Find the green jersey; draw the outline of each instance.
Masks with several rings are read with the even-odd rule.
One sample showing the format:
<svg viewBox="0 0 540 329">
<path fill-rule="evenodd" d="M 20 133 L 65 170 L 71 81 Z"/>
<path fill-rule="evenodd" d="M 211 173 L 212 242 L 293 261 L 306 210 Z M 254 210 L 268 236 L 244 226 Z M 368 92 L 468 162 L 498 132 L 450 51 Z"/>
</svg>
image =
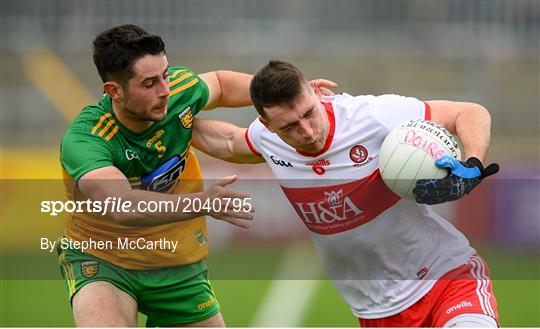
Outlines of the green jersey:
<svg viewBox="0 0 540 329">
<path fill-rule="evenodd" d="M 100 102 L 95 105 L 85 107 L 73 122 L 63 138 L 61 149 L 61 159 L 63 167 L 72 178 L 76 181 L 85 173 L 98 168 L 108 166 L 115 166 L 129 178 L 137 178 L 154 170 L 166 160 L 176 155 L 184 154 L 189 146 L 192 132 L 191 128 L 193 117 L 205 106 L 208 99 L 208 87 L 194 73 L 185 68 L 173 66 L 170 70 L 171 83 L 171 94 L 165 119 L 152 125 L 143 132 L 135 133 L 126 128 L 116 118 L 112 108 L 112 99 L 105 93 Z"/>
<path fill-rule="evenodd" d="M 169 69 L 170 81 L 170 96 L 167 108 L 167 116 L 161 121 L 154 123 L 144 131 L 137 133 L 130 131 L 117 119 L 113 110 L 111 98 L 105 93 L 98 104 L 85 107 L 74 120 L 65 134 L 61 144 L 60 156 L 64 174 L 68 199 L 75 200 L 83 197 L 75 184 L 81 176 L 88 172 L 102 167 L 113 166 L 119 169 L 128 179 L 133 188 L 170 193 L 187 193 L 203 191 L 199 165 L 190 147 L 193 118 L 207 103 L 209 95 L 208 87 L 194 72 L 184 67 L 173 67 Z M 146 269 L 194 263 L 207 256 L 205 217 L 175 223 L 150 227 L 135 228 L 122 226 L 99 214 L 73 212 L 69 217 L 65 236 L 77 241 L 92 240 L 110 241 L 114 242 L 120 237 L 136 239 L 140 237 L 157 241 L 163 238 L 183 244 L 173 252 L 166 250 L 133 250 L 117 248 L 110 250 L 91 249 L 86 252 L 123 267 L 133 269 Z M 178 184 L 178 180 L 191 179 L 182 184 Z M 151 175 L 156 169 L 161 170 L 158 175 Z"/>
</svg>

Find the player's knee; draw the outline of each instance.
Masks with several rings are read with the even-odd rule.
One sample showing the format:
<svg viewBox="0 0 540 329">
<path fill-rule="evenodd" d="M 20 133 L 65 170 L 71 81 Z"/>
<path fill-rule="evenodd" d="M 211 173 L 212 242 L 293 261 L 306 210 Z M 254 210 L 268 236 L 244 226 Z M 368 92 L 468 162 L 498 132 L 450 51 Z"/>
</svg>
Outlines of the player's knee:
<svg viewBox="0 0 540 329">
<path fill-rule="evenodd" d="M 476 327 L 491 327 L 495 328 L 498 327 L 497 323 L 494 318 L 487 315 L 481 314 L 462 314 L 453 318 L 446 323 L 445 323 L 443 327 L 448 328 Z"/>
<path fill-rule="evenodd" d="M 127 316 L 122 314 L 112 312 L 90 313 L 74 312 L 74 321 L 77 327 L 133 327 L 137 326 L 137 321 L 136 317 Z"/>
</svg>

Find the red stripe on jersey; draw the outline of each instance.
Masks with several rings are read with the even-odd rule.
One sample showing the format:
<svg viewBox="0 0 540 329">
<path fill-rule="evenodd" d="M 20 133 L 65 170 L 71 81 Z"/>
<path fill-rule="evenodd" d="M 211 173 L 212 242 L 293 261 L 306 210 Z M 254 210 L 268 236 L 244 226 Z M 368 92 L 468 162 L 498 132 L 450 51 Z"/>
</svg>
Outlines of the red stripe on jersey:
<svg viewBox="0 0 540 329">
<path fill-rule="evenodd" d="M 245 130 L 245 137 L 247 144 L 249 148 L 255 155 L 260 156 L 262 155 L 254 148 L 254 147 L 249 138 L 248 132 L 249 128 Z"/>
<path fill-rule="evenodd" d="M 400 198 L 387 187 L 382 180 L 378 168 L 371 175 L 359 180 L 347 183 L 320 187 L 294 188 L 282 187 L 286 196 L 301 219 L 310 231 L 324 235 L 330 235 L 350 230 L 367 223 L 376 218 L 383 212 L 398 202 Z"/>
<path fill-rule="evenodd" d="M 428 103 L 426 102 L 424 102 L 425 106 L 425 112 L 424 119 L 427 120 L 431 120 L 431 109 Z"/>
<path fill-rule="evenodd" d="M 319 152 L 315 153 L 309 153 L 296 149 L 296 151 L 300 154 L 304 156 L 311 157 L 317 157 L 321 155 L 327 151 L 329 149 L 332 142 L 335 131 L 335 118 L 332 103 L 328 102 L 324 102 L 326 103 L 322 103 L 325 107 L 325 109 L 327 113 L 330 126 L 329 131 L 324 147 Z"/>
</svg>

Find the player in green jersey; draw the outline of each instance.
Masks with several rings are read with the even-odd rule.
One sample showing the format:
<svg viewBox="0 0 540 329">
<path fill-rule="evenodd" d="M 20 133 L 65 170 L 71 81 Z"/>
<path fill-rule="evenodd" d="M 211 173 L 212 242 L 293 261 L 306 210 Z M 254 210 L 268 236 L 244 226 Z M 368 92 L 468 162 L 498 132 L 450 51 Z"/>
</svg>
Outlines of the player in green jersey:
<svg viewBox="0 0 540 329">
<path fill-rule="evenodd" d="M 251 75 L 228 71 L 217 71 L 198 75 L 185 66 L 169 67 L 162 38 L 133 25 L 121 25 L 102 32 L 94 39 L 94 62 L 102 79 L 105 93 L 98 104 L 85 107 L 73 121 L 62 140 L 60 154 L 68 200 L 90 200 L 106 202 L 111 199 L 131 202 L 131 207 L 122 211 L 109 211 L 106 216 L 91 212 L 69 214 L 65 236 L 58 241 L 102 241 L 108 248 L 90 248 L 83 251 L 63 246 L 76 244 L 58 243 L 59 260 L 72 305 L 75 322 L 77 326 L 136 326 L 137 311 L 147 314 L 149 326 L 224 326 L 217 301 L 207 278 L 207 271 L 203 261 L 208 255 L 205 214 L 246 229 L 253 216 L 251 204 L 244 202 L 242 208 L 223 200 L 232 199 L 248 200 L 249 195 L 225 187 L 236 180 L 235 176 L 225 177 L 204 190 L 200 168 L 190 145 L 194 118 L 199 111 L 220 107 L 239 107 L 251 104 L 249 93 Z M 184 207 L 152 212 L 141 211 L 135 205 L 155 201 L 178 201 L 180 195 L 184 201 L 183 205 L 220 199 L 222 207 L 198 208 L 185 213 Z M 331 87 L 335 85 L 325 79 L 314 82 Z M 162 247 L 170 245 L 175 245 L 173 249 Z M 263 162 L 262 158 L 250 162 Z M 159 246 L 151 248 L 137 246 Z"/>
<path fill-rule="evenodd" d="M 186 200 L 212 200 L 218 198 L 248 198 L 246 194 L 227 188 L 236 178 L 227 176 L 204 190 L 197 161 L 190 147 L 193 116 L 200 111 L 221 106 L 233 107 L 250 105 L 248 89 L 251 75 L 227 71 L 210 72 L 199 76 L 186 67 L 169 67 L 162 38 L 133 25 L 122 25 L 102 32 L 94 40 L 94 62 L 102 79 L 105 93 L 98 104 L 84 108 L 72 123 L 62 140 L 61 157 L 68 199 L 102 201 L 112 197 L 137 204 L 143 201 L 178 200 L 178 194 Z M 224 326 L 218 304 L 208 281 L 203 259 L 207 257 L 205 214 L 245 228 L 253 215 L 250 208 L 233 209 L 232 204 L 227 208 L 195 211 L 141 212 L 135 210 L 110 212 L 105 217 L 95 213 L 74 213 L 69 216 L 65 238 L 76 241 L 96 240 L 114 243 L 112 249 L 95 249 L 84 251 L 59 248 L 61 268 L 69 290 L 76 326 L 135 326 L 138 310 L 148 315 L 148 324 L 158 326 L 192 325 L 203 326 Z M 173 241 L 180 245 L 174 249 L 123 249 L 117 241 L 137 241 L 141 237 L 150 241 Z"/>
</svg>

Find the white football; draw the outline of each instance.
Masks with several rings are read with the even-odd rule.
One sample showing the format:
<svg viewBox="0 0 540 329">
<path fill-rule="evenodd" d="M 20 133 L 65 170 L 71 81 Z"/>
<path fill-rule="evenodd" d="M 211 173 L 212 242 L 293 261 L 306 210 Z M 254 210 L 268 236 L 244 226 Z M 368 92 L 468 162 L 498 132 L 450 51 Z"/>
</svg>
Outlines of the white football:
<svg viewBox="0 0 540 329">
<path fill-rule="evenodd" d="M 403 198 L 411 200 L 416 200 L 412 190 L 417 179 L 443 178 L 448 174 L 448 170 L 439 168 L 434 164 L 435 160 L 445 155 L 449 155 L 461 161 L 461 152 L 456 138 L 442 126 L 426 120 L 417 120 L 407 122 L 391 131 L 386 137 L 380 149 L 379 156 L 379 170 L 384 181 L 390 189 Z"/>
</svg>

